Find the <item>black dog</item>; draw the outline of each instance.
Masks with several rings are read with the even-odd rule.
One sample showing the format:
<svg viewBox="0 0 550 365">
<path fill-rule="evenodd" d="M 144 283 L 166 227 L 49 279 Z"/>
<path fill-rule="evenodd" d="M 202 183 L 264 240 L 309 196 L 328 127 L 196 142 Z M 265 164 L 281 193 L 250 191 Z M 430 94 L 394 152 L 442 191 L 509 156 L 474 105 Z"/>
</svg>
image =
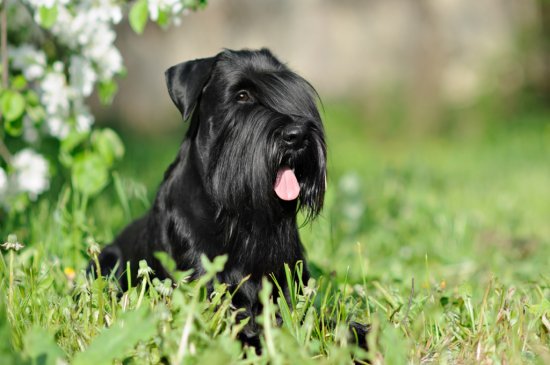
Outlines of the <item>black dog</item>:
<svg viewBox="0 0 550 365">
<path fill-rule="evenodd" d="M 99 258 L 103 274 L 128 261 L 135 279 L 139 260 L 145 259 L 160 277 L 168 275 L 152 253 L 163 250 L 172 256 L 180 270 L 193 269 L 197 277 L 203 272 L 200 261 L 201 253 L 210 258 L 227 254 L 229 259 L 218 280 L 234 287 L 250 274 L 250 279 L 242 284 L 232 303 L 252 319 L 241 335 L 245 342 L 257 345 L 258 333 L 254 318 L 262 310 L 258 297 L 262 278 L 273 275 L 286 293 L 285 262 L 293 269 L 298 261 L 306 262 L 298 233 L 296 215 L 299 209 L 305 210 L 307 218 L 314 219 L 322 208 L 326 184 L 326 147 L 323 126 L 316 104 L 317 94 L 309 83 L 282 64 L 266 48 L 258 51 L 225 51 L 214 57 L 185 62 L 169 68 L 165 73 L 169 94 L 185 120 L 192 120 L 176 159 L 168 169 L 150 212 L 127 227 L 112 244 L 104 249 Z M 364 345 L 364 327 L 352 324 Z M 304 264 L 302 281 L 307 284 L 309 274 Z M 122 269 L 116 273 L 122 279 Z"/>
</svg>

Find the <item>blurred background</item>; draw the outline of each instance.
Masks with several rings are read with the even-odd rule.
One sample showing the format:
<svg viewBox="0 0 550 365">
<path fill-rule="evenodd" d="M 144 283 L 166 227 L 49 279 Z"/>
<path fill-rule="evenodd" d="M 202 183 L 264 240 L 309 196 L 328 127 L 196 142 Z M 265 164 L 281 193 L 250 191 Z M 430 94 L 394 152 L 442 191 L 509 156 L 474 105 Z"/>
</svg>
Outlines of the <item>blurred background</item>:
<svg viewBox="0 0 550 365">
<path fill-rule="evenodd" d="M 128 75 L 121 83 L 114 107 L 107 110 L 97 110 L 104 120 L 116 120 L 129 128 L 141 131 L 161 133 L 182 125 L 166 93 L 163 71 L 171 65 L 190 59 L 211 56 L 225 48 L 234 49 L 268 47 L 281 59 L 315 86 L 325 103 L 342 102 L 355 106 L 366 123 L 384 133 L 392 134 L 401 129 L 418 134 L 458 131 L 465 133 L 482 121 L 469 118 L 453 118 L 452 111 L 464 111 L 490 99 L 500 98 L 503 102 L 498 106 L 505 115 L 525 106 L 526 100 L 517 96 L 539 98 L 541 103 L 550 103 L 550 26 L 548 1 L 538 0 L 515 1 L 505 0 L 421 0 L 412 2 L 407 0 L 268 0 L 259 2 L 252 0 L 212 0 L 205 9 L 184 18 L 181 25 L 164 32 L 151 23 L 142 37 L 138 36 L 123 22 L 117 42 L 125 58 Z"/>
<path fill-rule="evenodd" d="M 323 216 L 300 233 L 310 253 L 310 264 L 320 270 L 347 275 L 348 263 L 354 263 L 349 275 L 361 281 L 361 273 L 408 282 L 407 276 L 425 277 L 427 281 L 462 283 L 470 278 L 480 282 L 496 270 L 501 278 L 535 278 L 550 262 L 550 18 L 550 2 L 541 0 L 337 0 L 230 0 L 211 0 L 205 9 L 184 17 L 181 25 L 164 31 L 151 24 L 140 37 L 122 23 L 117 41 L 128 69 L 112 107 L 102 107 L 95 103 L 94 111 L 99 123 L 118 129 L 125 143 L 127 152 L 120 168 L 131 201 L 141 201 L 131 212 L 136 217 L 148 207 L 169 163 L 174 159 L 186 127 L 167 94 L 163 72 L 170 66 L 189 59 L 212 56 L 224 48 L 236 49 L 266 47 L 315 86 L 322 100 L 329 147 L 329 187 Z M 98 202 L 98 208 L 113 212 L 97 227 L 113 227 L 98 238 L 107 243 L 128 220 L 112 204 Z"/>
</svg>

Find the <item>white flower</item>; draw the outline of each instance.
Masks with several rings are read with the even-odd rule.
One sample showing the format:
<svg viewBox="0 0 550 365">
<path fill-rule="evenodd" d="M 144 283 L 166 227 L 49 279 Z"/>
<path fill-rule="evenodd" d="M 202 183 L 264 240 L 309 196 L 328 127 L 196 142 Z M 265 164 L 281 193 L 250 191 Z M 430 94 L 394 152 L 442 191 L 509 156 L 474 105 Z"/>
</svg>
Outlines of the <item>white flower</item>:
<svg viewBox="0 0 550 365">
<path fill-rule="evenodd" d="M 51 116 L 46 119 L 46 124 L 45 124 L 47 132 L 51 135 L 59 139 L 64 139 L 68 135 L 70 130 L 69 126 L 63 119 L 58 116 Z"/>
<path fill-rule="evenodd" d="M 28 143 L 34 143 L 38 141 L 39 137 L 38 132 L 31 118 L 27 115 L 25 115 L 23 119 L 23 139 Z"/>
<path fill-rule="evenodd" d="M 19 191 L 28 193 L 31 199 L 35 200 L 38 195 L 49 188 L 48 171 L 48 163 L 43 157 L 32 150 L 27 148 L 22 150 L 15 155 L 13 159 L 13 165 L 15 172 L 17 187 Z"/>
<path fill-rule="evenodd" d="M 123 61 L 119 51 L 114 44 L 116 34 L 112 28 L 114 24 L 119 23 L 122 18 L 122 7 L 114 0 L 84 0 L 73 8 L 69 9 L 59 5 L 56 21 L 51 30 L 59 42 L 76 52 L 70 60 L 69 70 L 71 87 L 76 95 L 67 95 L 63 84 L 64 80 L 61 71 L 55 77 L 46 75 L 48 85 L 41 85 L 45 93 L 42 103 L 46 106 L 48 114 L 55 114 L 66 117 L 69 113 L 67 104 L 72 101 L 69 97 L 88 96 L 93 92 L 94 85 L 97 80 L 108 80 L 123 70 Z M 47 1 L 65 2 L 69 0 L 29 0 L 33 5 Z M 58 97 L 50 92 L 54 85 L 60 92 Z M 160 0 L 167 3 L 179 3 L 179 0 Z M 66 100 L 66 104 L 60 100 Z"/>
<path fill-rule="evenodd" d="M 78 56 L 71 56 L 71 63 L 69 69 L 71 86 L 80 94 L 85 97 L 89 96 L 92 92 L 95 83 L 97 78 L 96 74 L 90 62 L 82 57 Z"/>
<path fill-rule="evenodd" d="M 59 68 L 56 62 L 53 72 L 48 72 L 40 84 L 40 87 L 42 91 L 41 100 L 48 114 L 67 114 L 69 107 L 70 91 L 67 85 L 65 74 L 56 70 Z"/>
<path fill-rule="evenodd" d="M 94 35 L 101 36 L 101 34 L 96 34 L 102 30 L 103 22 L 98 22 L 99 19 L 94 19 L 89 15 L 92 15 L 90 11 L 79 11 L 70 24 L 73 32 L 77 32 L 71 37 L 76 37 L 78 41 L 81 45 L 86 46 Z"/>
<path fill-rule="evenodd" d="M 59 42 L 71 48 L 75 48 L 78 44 L 77 39 L 77 35 L 80 35 L 82 33 L 71 33 L 75 31 L 75 30 L 72 24 L 74 21 L 74 17 L 69 11 L 69 10 L 63 7 L 58 7 L 58 14 L 55 23 L 50 30 L 54 35 L 58 37 Z"/>
<path fill-rule="evenodd" d="M 159 9 L 163 0 L 150 0 L 146 3 L 148 3 L 148 10 L 149 16 L 151 20 L 156 21 L 158 18 L 159 13 Z"/>
<path fill-rule="evenodd" d="M 65 138 L 69 132 L 69 126 L 67 122 L 70 114 L 70 101 L 74 99 L 75 95 L 75 91 L 68 86 L 66 78 L 63 72 L 63 65 L 60 61 L 53 64 L 53 70 L 47 73 L 40 84 L 41 94 L 41 101 L 45 108 L 47 114 L 45 126 L 49 134 L 60 139 Z"/>
<path fill-rule="evenodd" d="M 17 69 L 22 70 L 26 79 L 30 81 L 41 78 L 44 74 L 46 66 L 46 57 L 44 52 L 36 49 L 30 45 L 23 45 L 17 48 L 10 48 L 8 53 L 12 63 L 12 66 Z"/>
<path fill-rule="evenodd" d="M 38 9 L 38 8 L 43 7 L 50 8 L 56 5 L 66 5 L 68 4 L 70 0 L 28 0 L 25 2 L 27 2 L 32 6 Z"/>
<path fill-rule="evenodd" d="M 114 47 L 110 47 L 97 62 L 101 69 L 101 76 L 103 80 L 111 79 L 116 74 L 123 70 L 123 63 L 122 58 L 119 51 Z"/>
<path fill-rule="evenodd" d="M 58 73 L 62 73 L 64 70 L 64 65 L 61 61 L 57 61 L 53 63 L 53 67 L 54 71 Z"/>
<path fill-rule="evenodd" d="M 184 10 L 182 2 L 178 0 L 171 0 L 170 2 L 169 0 L 172 10 L 172 14 L 178 14 L 182 12 Z"/>
<path fill-rule="evenodd" d="M 94 121 L 94 117 L 90 112 L 88 106 L 85 104 L 83 99 L 79 99 L 74 102 L 75 127 L 78 132 L 86 132 L 90 130 L 92 125 Z"/>
<path fill-rule="evenodd" d="M 156 21 L 158 20 L 159 12 L 164 11 L 174 15 L 180 14 L 183 9 L 183 6 L 180 0 L 148 0 L 148 9 L 149 15 L 151 20 Z"/>
<path fill-rule="evenodd" d="M 4 170 L 0 166 L 0 196 L 1 196 L 7 191 L 8 185 L 7 187 L 8 183 L 7 176 Z"/>
<path fill-rule="evenodd" d="M 122 19 L 122 14 L 121 7 L 111 0 L 100 0 L 96 2 L 97 5 L 96 10 L 100 19 L 107 22 L 111 21 L 114 24 L 118 24 Z"/>
<path fill-rule="evenodd" d="M 29 0 L 29 3 L 35 7 L 36 8 L 44 7 L 47 8 L 51 8 L 56 4 L 56 0 Z"/>
<path fill-rule="evenodd" d="M 76 116 L 76 130 L 79 132 L 87 132 L 89 131 L 94 120 L 91 114 L 87 113 L 88 114 L 80 114 Z"/>
<path fill-rule="evenodd" d="M 58 11 L 68 4 L 70 0 L 27 0 L 30 5 L 36 9 L 34 13 L 34 21 L 38 24 L 43 24 L 42 13 L 37 9 L 44 8 L 50 9 L 55 7 Z"/>
<path fill-rule="evenodd" d="M 106 25 L 102 25 L 98 31 L 93 36 L 83 51 L 83 56 L 88 58 L 96 64 L 98 69 L 99 78 L 103 80 L 112 78 L 117 73 L 121 71 L 123 65 L 121 56 L 118 50 L 114 46 L 116 35 L 113 30 Z"/>
</svg>

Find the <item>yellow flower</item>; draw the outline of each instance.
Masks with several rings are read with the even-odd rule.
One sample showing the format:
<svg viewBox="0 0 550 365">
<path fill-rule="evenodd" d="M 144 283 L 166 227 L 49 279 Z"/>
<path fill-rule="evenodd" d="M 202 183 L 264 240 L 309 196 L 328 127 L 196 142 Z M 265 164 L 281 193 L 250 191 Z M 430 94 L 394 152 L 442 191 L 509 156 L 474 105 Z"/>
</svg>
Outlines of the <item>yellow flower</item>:
<svg viewBox="0 0 550 365">
<path fill-rule="evenodd" d="M 64 273 L 69 281 L 73 281 L 76 275 L 76 274 L 75 270 L 71 267 L 67 267 L 64 269 Z"/>
</svg>

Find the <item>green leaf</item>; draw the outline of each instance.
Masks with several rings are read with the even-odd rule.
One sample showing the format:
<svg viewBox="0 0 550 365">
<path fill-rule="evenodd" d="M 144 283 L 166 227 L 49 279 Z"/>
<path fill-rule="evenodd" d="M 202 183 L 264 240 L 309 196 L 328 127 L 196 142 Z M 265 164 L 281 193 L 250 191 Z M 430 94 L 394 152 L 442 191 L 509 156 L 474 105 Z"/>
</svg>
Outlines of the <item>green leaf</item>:
<svg viewBox="0 0 550 365">
<path fill-rule="evenodd" d="M 57 6 L 53 6 L 49 8 L 45 7 L 40 7 L 39 12 L 39 16 L 41 24 L 44 28 L 48 29 L 52 27 L 55 23 L 57 19 L 58 13 L 58 11 Z"/>
<path fill-rule="evenodd" d="M 130 207 L 127 194 L 123 186 L 123 184 L 119 174 L 117 172 L 113 172 L 113 180 L 116 192 L 119 200 L 123 209 L 125 217 L 129 222 L 132 218 L 132 216 L 130 212 Z"/>
<path fill-rule="evenodd" d="M 108 166 L 112 165 L 114 161 L 120 159 L 124 154 L 124 146 L 122 142 L 116 133 L 111 129 L 106 128 L 101 130 L 96 130 L 92 133 L 91 140 L 92 145 L 97 153 L 104 159 Z"/>
<path fill-rule="evenodd" d="M 20 93 L 8 90 L 2 94 L 0 102 L 1 109 L 5 120 L 9 121 L 13 121 L 21 117 L 25 109 L 25 99 Z"/>
<path fill-rule="evenodd" d="M 176 264 L 172 257 L 165 252 L 159 251 L 158 251 L 154 253 L 155 258 L 158 260 L 166 271 L 171 274 L 176 271 Z"/>
<path fill-rule="evenodd" d="M 83 352 L 77 353 L 73 360 L 73 365 L 86 365 L 111 364 L 116 359 L 120 359 L 127 355 L 130 350 L 134 348 L 139 341 L 146 341 L 152 337 L 156 332 L 156 323 L 155 319 L 149 312 L 144 305 L 140 309 L 122 314 L 113 326 L 102 331 L 92 342 L 88 348 Z"/>
<path fill-rule="evenodd" d="M 12 334 L 13 329 L 12 325 L 8 322 L 6 304 L 6 300 L 2 299 L 0 302 L 0 358 L 2 361 L 2 365 L 30 365 L 30 361 L 26 361 L 22 359 L 23 354 L 15 349 L 12 344 L 13 332 Z M 2 259 L 0 266 L 3 270 L 6 268 Z"/>
<path fill-rule="evenodd" d="M 27 82 L 23 75 L 18 75 L 14 77 L 11 84 L 12 84 L 12 88 L 17 91 L 21 91 L 26 88 L 27 84 Z"/>
<path fill-rule="evenodd" d="M 550 301 L 544 298 L 543 298 L 541 302 L 537 304 L 534 304 L 530 305 L 528 309 L 530 313 L 534 314 L 538 317 L 542 317 L 545 313 L 550 313 Z"/>
<path fill-rule="evenodd" d="M 207 0 L 184 0 L 183 3 L 184 8 L 188 8 L 194 10 L 201 9 L 205 8 L 207 4 Z"/>
<path fill-rule="evenodd" d="M 26 101 L 28 105 L 35 106 L 40 106 L 42 105 L 40 101 L 40 99 L 38 95 L 35 91 L 31 90 L 26 90 L 25 95 Z"/>
<path fill-rule="evenodd" d="M 27 104 L 29 104 L 33 106 L 37 106 L 41 105 L 39 96 L 38 95 L 35 91 L 31 90 L 27 90 L 25 94 L 27 102 Z"/>
<path fill-rule="evenodd" d="M 262 288 L 259 293 L 258 296 L 262 304 L 267 308 L 271 302 L 270 297 L 271 299 L 272 290 L 274 285 L 265 278 L 263 278 L 262 281 Z"/>
<path fill-rule="evenodd" d="M 75 149 L 83 143 L 90 134 L 87 132 L 79 132 L 72 130 L 61 142 L 58 158 L 61 163 L 66 167 L 72 167 L 74 160 L 73 156 L 75 153 Z"/>
<path fill-rule="evenodd" d="M 118 89 L 118 85 L 115 81 L 111 79 L 112 80 L 108 80 L 100 82 L 98 89 L 98 94 L 100 101 L 103 105 L 106 105 L 111 104 L 114 97 Z"/>
<path fill-rule="evenodd" d="M 147 0 L 138 0 L 132 7 L 129 14 L 129 21 L 132 28 L 136 33 L 141 34 L 145 27 L 147 21 L 148 15 Z"/>
<path fill-rule="evenodd" d="M 45 112 L 44 108 L 40 106 L 33 106 L 27 105 L 26 112 L 26 113 L 32 121 L 36 122 L 36 123 L 40 122 L 44 120 L 46 115 Z"/>
<path fill-rule="evenodd" d="M 169 14 L 167 11 L 159 9 L 159 13 L 157 21 L 157 24 L 162 27 L 167 27 L 169 24 Z"/>
<path fill-rule="evenodd" d="M 381 330 L 380 343 L 382 348 L 382 352 L 384 355 L 384 359 L 387 364 L 402 364 L 407 363 L 407 353 L 406 348 L 408 350 L 407 341 L 401 333 L 399 328 L 397 328 L 392 325 L 387 325 Z"/>
<path fill-rule="evenodd" d="M 60 146 L 62 151 L 70 152 L 72 151 L 84 141 L 88 135 L 88 133 L 77 132 L 75 131 L 71 131 L 62 141 Z"/>
<path fill-rule="evenodd" d="M 187 270 L 183 271 L 178 271 L 177 266 L 175 262 L 171 256 L 165 252 L 158 251 L 154 253 L 155 258 L 160 262 L 163 267 L 170 275 L 174 279 L 176 283 L 188 278 L 193 274 L 194 270 L 192 269 Z"/>
<path fill-rule="evenodd" d="M 22 135 L 23 131 L 23 117 L 13 120 L 6 120 L 4 124 L 4 128 L 7 133 L 8 134 L 14 137 L 18 137 Z"/>
<path fill-rule="evenodd" d="M 226 336 L 217 336 L 208 346 L 208 351 L 202 351 L 196 362 L 198 364 L 231 364 L 238 363 L 240 359 L 241 346 L 239 342 Z"/>
<path fill-rule="evenodd" d="M 70 168 L 72 165 L 74 160 L 71 154 L 66 152 L 67 151 L 60 150 L 59 153 L 58 158 L 61 164 L 65 167 Z"/>
<path fill-rule="evenodd" d="M 33 360 L 33 363 L 48 365 L 55 365 L 63 361 L 64 353 L 57 344 L 49 333 L 39 326 L 34 326 L 28 330 L 24 337 L 24 353 Z"/>
<path fill-rule="evenodd" d="M 75 189 L 90 196 L 94 195 L 101 191 L 108 183 L 108 171 L 107 166 L 103 158 L 96 154 L 90 153 L 82 154 L 75 158 L 72 168 L 72 182 Z"/>
<path fill-rule="evenodd" d="M 216 256 L 213 260 L 214 261 L 209 261 L 208 257 L 205 255 L 201 255 L 200 260 L 201 258 L 201 263 L 207 275 L 205 276 L 213 276 L 217 273 L 222 271 L 227 261 L 227 255 Z"/>
</svg>

